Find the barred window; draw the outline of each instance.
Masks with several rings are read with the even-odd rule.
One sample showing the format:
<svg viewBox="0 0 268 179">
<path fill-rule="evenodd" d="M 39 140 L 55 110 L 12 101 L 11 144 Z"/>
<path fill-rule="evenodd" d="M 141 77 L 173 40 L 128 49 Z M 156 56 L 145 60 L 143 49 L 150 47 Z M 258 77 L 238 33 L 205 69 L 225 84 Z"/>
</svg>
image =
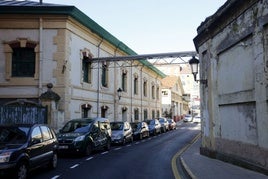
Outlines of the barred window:
<svg viewBox="0 0 268 179">
<path fill-rule="evenodd" d="M 29 48 L 27 47 L 23 48 L 17 47 L 19 48 L 13 48 L 12 59 L 12 77 L 34 77 L 35 71 L 35 55 L 34 48 Z"/>
</svg>

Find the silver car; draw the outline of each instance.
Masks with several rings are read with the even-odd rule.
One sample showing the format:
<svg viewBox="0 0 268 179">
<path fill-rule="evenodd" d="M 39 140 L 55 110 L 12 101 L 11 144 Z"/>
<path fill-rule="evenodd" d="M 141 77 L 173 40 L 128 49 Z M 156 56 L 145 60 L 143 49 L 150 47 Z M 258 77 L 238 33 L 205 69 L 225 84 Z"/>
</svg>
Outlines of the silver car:
<svg viewBox="0 0 268 179">
<path fill-rule="evenodd" d="M 186 122 L 192 122 L 193 118 L 192 115 L 187 114 L 186 116 L 185 114 L 183 121 Z"/>
<path fill-rule="evenodd" d="M 133 142 L 133 134 L 131 126 L 129 122 L 111 122 L 110 124 L 111 126 L 112 134 L 111 138 L 112 142 L 112 144 L 119 144 L 123 145 L 127 143 L 128 142 Z"/>
</svg>

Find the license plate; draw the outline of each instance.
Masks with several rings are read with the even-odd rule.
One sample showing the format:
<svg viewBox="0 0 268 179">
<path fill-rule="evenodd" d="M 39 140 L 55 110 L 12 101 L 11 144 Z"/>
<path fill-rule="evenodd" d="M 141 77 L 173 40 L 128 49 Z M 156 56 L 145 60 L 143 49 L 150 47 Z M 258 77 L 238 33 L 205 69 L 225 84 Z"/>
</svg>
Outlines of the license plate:
<svg viewBox="0 0 268 179">
<path fill-rule="evenodd" d="M 68 149 L 68 146 L 59 146 L 59 149 Z"/>
</svg>

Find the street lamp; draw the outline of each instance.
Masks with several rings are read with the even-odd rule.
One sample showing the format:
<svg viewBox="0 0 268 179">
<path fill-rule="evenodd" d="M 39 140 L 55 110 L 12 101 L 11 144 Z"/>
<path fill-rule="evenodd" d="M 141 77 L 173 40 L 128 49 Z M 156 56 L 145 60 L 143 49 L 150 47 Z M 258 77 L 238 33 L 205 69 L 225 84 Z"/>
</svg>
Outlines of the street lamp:
<svg viewBox="0 0 268 179">
<path fill-rule="evenodd" d="M 117 92 L 119 100 L 121 99 L 121 97 L 122 89 L 120 88 L 118 88 Z"/>
<path fill-rule="evenodd" d="M 208 85 L 207 84 L 207 79 L 201 79 L 197 80 L 196 77 L 198 73 L 198 70 L 199 60 L 194 57 L 196 56 L 193 56 L 192 59 L 189 60 L 189 65 L 190 63 L 192 73 L 194 77 L 194 79 L 197 83 L 199 81 L 200 83 Z"/>
</svg>

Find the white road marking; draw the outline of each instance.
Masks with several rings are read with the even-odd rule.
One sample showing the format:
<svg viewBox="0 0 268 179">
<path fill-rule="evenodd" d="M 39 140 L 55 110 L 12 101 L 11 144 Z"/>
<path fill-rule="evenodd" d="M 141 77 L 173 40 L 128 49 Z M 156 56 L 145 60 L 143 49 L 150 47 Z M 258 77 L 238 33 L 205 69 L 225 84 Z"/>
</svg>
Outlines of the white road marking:
<svg viewBox="0 0 268 179">
<path fill-rule="evenodd" d="M 100 153 L 103 155 L 109 152 L 107 151 Z"/>
<path fill-rule="evenodd" d="M 57 175 L 51 178 L 52 179 L 56 179 L 60 177 L 60 175 Z"/>
<path fill-rule="evenodd" d="M 122 148 L 120 147 L 116 148 L 113 150 L 120 150 Z"/>
<path fill-rule="evenodd" d="M 90 157 L 86 159 L 87 161 L 93 159 L 93 157 Z"/>
<path fill-rule="evenodd" d="M 73 169 L 79 166 L 79 164 L 76 164 L 72 166 L 71 165 L 70 169 Z"/>
</svg>

